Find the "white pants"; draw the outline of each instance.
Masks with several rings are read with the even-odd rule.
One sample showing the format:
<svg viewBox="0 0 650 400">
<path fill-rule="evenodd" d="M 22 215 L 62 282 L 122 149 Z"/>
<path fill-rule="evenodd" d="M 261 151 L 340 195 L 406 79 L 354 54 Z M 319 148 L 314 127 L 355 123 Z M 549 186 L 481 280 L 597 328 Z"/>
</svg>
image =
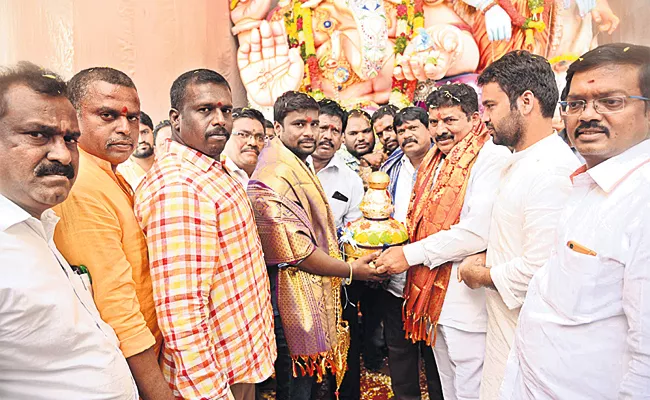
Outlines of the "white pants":
<svg viewBox="0 0 650 400">
<path fill-rule="evenodd" d="M 445 400 L 477 400 L 479 396 L 485 348 L 486 333 L 467 332 L 443 325 L 437 325 L 438 332 L 436 342 L 433 350 L 440 376 Z"/>
</svg>

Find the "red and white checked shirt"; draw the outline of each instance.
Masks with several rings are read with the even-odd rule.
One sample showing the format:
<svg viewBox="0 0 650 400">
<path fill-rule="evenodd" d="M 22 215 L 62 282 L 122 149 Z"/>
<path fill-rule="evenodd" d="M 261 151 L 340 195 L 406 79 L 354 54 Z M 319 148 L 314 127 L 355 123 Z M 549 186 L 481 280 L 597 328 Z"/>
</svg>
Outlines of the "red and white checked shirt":
<svg viewBox="0 0 650 400">
<path fill-rule="evenodd" d="M 232 398 L 229 388 L 231 384 L 261 382 L 272 374 L 276 351 L 269 281 L 251 206 L 244 189 L 223 167 L 218 161 L 176 142 L 167 142 L 163 155 L 146 175 L 135 196 L 135 213 L 147 238 L 155 304 L 159 325 L 164 337 L 163 360 L 163 373 L 174 389 L 174 395 L 187 399 L 213 399 Z"/>
</svg>

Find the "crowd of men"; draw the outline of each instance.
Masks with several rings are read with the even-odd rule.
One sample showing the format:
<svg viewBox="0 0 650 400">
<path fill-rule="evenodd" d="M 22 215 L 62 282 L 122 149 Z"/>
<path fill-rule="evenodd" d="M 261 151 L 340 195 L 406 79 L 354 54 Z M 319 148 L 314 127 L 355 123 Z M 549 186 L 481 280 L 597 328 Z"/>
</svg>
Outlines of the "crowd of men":
<svg viewBox="0 0 650 400">
<path fill-rule="evenodd" d="M 0 363 L 0 399 L 256 399 L 256 385 L 275 375 L 277 399 L 302 400 L 313 398 L 315 383 L 327 378 L 334 398 L 360 399 L 361 359 L 369 370 L 380 370 L 386 351 L 393 394 L 400 400 L 421 399 L 420 366 L 424 363 L 429 399 L 638 399 L 650 397 L 650 275 L 650 47 L 610 43 L 586 53 L 569 67 L 566 87 L 560 96 L 549 61 L 524 51 L 510 52 L 486 68 L 477 80 L 482 94 L 465 84 L 442 84 L 426 98 L 426 108 L 383 106 L 371 115 L 359 109 L 346 110 L 330 98 L 317 101 L 304 93 L 286 92 L 275 101 L 272 124 L 257 109 L 233 107 L 230 85 L 219 73 L 206 69 L 189 70 L 172 82 L 169 118 L 156 126 L 142 109 L 135 84 L 125 73 L 106 67 L 85 69 L 66 82 L 55 73 L 26 62 L 0 71 Z M 345 262 L 338 238 L 349 223 L 362 217 L 360 206 L 370 171 L 387 172 L 394 218 L 406 225 L 410 242 Z M 553 130 L 552 120 L 559 106 L 569 144 Z M 574 150 L 587 162 L 582 167 Z"/>
</svg>

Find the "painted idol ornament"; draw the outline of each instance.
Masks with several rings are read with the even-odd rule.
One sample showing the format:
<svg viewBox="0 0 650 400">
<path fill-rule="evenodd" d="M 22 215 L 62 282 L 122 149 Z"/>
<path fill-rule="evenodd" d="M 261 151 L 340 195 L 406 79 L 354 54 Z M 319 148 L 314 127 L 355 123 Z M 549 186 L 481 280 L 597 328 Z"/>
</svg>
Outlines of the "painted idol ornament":
<svg viewBox="0 0 650 400">
<path fill-rule="evenodd" d="M 347 261 L 352 261 L 364 255 L 393 246 L 401 245 L 407 242 L 408 234 L 404 225 L 391 217 L 393 210 L 390 194 L 387 189 L 390 181 L 386 173 L 378 171 L 369 175 L 368 182 L 368 188 L 359 207 L 364 217 L 348 224 L 343 230 L 340 240 L 343 245 L 344 251 Z"/>
</svg>

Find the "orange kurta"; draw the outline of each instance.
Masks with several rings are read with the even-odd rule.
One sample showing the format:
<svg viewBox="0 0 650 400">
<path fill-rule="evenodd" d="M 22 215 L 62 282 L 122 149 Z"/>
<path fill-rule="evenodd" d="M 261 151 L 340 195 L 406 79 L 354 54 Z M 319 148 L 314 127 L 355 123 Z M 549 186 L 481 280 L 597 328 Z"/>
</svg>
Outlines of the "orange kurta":
<svg viewBox="0 0 650 400">
<path fill-rule="evenodd" d="M 80 149 L 80 165 L 77 179 L 68 198 L 53 209 L 61 219 L 56 228 L 54 240 L 59 250 L 71 265 L 85 265 L 90 272 L 95 302 L 103 320 L 111 326 L 120 340 L 120 347 L 125 357 L 133 356 L 155 345 L 156 357 L 163 341 L 157 324 L 145 237 L 135 217 L 133 210 L 133 192 L 122 176 L 113 172 L 109 162 L 93 156 Z"/>
</svg>

